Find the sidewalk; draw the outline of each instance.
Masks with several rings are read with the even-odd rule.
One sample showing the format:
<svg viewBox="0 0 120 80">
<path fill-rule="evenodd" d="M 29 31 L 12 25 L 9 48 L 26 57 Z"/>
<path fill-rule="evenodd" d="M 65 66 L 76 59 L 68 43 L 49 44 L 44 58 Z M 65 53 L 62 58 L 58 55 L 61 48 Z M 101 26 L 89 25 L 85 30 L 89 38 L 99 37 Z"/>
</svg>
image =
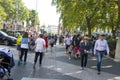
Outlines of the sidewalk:
<svg viewBox="0 0 120 80">
<path fill-rule="evenodd" d="M 23 66 L 25 65 L 18 66 L 16 65 L 12 70 L 12 76 L 14 79 L 15 80 L 120 80 L 120 63 L 118 62 L 116 62 L 110 59 L 106 58 L 103 59 L 102 73 L 101 75 L 97 75 L 96 64 L 96 58 L 89 56 L 87 68 L 85 70 L 81 70 L 80 64 L 80 60 L 76 60 L 73 58 L 70 60 L 66 57 L 65 50 L 63 46 L 55 46 L 53 51 L 52 54 L 48 48 L 48 51 L 44 57 L 42 67 L 39 68 L 37 64 L 36 69 L 33 69 L 33 67 L 34 53 L 29 53 L 28 56 L 28 61 L 27 65 Z M 17 54 L 16 52 L 15 55 L 15 60 L 17 64 L 17 58 L 18 60 Z M 14 48 L 13 49 L 15 52 Z"/>
</svg>

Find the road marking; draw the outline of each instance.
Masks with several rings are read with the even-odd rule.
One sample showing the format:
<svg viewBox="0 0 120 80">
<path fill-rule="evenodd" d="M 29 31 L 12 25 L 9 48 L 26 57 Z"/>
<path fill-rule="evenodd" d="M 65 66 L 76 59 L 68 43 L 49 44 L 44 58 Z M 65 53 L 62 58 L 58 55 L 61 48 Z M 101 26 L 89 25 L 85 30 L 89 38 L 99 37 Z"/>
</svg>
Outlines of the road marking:
<svg viewBox="0 0 120 80">
<path fill-rule="evenodd" d="M 20 80 L 59 80 L 57 79 L 48 79 L 36 78 L 23 78 Z"/>
</svg>

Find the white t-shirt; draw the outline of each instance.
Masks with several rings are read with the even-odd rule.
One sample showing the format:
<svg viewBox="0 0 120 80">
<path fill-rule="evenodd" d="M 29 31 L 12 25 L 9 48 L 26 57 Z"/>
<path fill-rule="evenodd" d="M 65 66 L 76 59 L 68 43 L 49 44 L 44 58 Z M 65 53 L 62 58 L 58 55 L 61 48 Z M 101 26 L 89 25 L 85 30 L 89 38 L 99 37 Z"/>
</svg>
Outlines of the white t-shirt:
<svg viewBox="0 0 120 80">
<path fill-rule="evenodd" d="M 66 44 L 69 45 L 71 44 L 71 39 L 72 38 L 68 37 L 65 39 Z"/>
<path fill-rule="evenodd" d="M 44 46 L 45 44 L 45 40 L 41 38 L 37 38 L 35 42 L 36 45 L 35 52 L 44 52 L 45 50 Z"/>
</svg>

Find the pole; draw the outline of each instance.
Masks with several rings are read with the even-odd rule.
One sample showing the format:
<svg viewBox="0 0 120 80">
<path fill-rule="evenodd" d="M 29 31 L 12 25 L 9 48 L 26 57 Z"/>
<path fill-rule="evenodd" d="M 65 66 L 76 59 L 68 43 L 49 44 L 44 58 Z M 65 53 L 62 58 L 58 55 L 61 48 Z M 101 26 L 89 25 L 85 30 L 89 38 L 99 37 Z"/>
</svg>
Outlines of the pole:
<svg viewBox="0 0 120 80">
<path fill-rule="evenodd" d="M 15 37 L 15 32 L 18 28 L 18 16 L 19 6 L 20 0 L 17 0 L 16 5 L 16 15 L 15 26 L 14 35 Z"/>
<path fill-rule="evenodd" d="M 37 19 L 37 14 L 36 12 L 35 19 L 35 27 L 36 29 Z M 37 8 L 38 0 L 36 0 L 36 11 L 37 13 Z"/>
</svg>

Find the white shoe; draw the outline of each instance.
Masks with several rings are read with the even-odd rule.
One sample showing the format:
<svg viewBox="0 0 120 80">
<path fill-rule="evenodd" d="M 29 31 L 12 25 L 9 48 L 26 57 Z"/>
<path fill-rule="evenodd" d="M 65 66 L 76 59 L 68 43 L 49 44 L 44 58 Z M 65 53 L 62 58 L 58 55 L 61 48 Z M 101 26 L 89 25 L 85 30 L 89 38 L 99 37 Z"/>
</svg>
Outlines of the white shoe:
<svg viewBox="0 0 120 80">
<path fill-rule="evenodd" d="M 71 60 L 71 58 L 68 59 Z"/>
</svg>

